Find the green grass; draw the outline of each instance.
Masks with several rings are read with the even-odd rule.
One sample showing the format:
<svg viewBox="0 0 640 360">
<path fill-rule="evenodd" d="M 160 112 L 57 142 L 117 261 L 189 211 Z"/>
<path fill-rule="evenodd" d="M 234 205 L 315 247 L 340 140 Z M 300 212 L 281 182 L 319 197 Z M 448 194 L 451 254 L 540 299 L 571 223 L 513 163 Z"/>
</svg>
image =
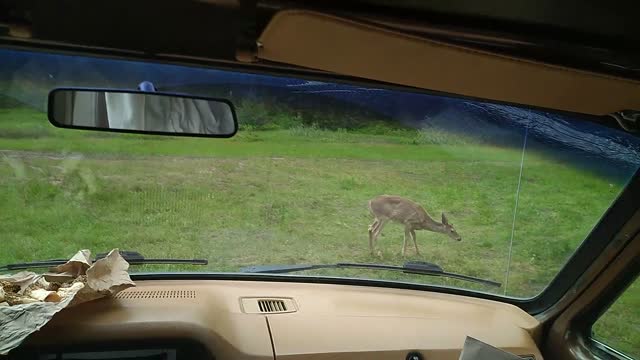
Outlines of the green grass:
<svg viewBox="0 0 640 360">
<path fill-rule="evenodd" d="M 44 115 L 30 109 L 0 109 L 0 238 L 3 244 L 0 263 L 66 257 L 85 247 L 99 253 L 115 248 L 139 251 L 149 257 L 209 258 L 209 267 L 146 266 L 133 271 L 180 270 L 234 271 L 248 265 L 350 262 L 380 262 L 397 265 L 408 259 L 436 262 L 448 271 L 477 276 L 502 282 L 505 278 L 520 158 L 520 149 L 492 146 L 441 131 L 421 132 L 393 128 L 386 131 L 326 131 L 314 126 L 292 126 L 287 129 L 260 131 L 248 126 L 232 139 L 225 140 L 128 135 L 55 129 L 46 122 Z M 533 151 L 526 154 L 507 295 L 527 297 L 538 294 L 551 280 L 622 189 L 624 183 L 600 177 Z M 418 242 L 423 256 L 416 256 L 410 247 L 406 260 L 400 254 L 403 230 L 399 225 L 388 224 L 379 240 L 380 257 L 369 255 L 367 229 L 372 220 L 367 209 L 367 200 L 379 194 L 397 194 L 419 201 L 437 220 L 444 210 L 464 240 L 457 243 L 439 234 L 418 231 Z M 322 270 L 312 274 L 398 280 L 467 288 L 503 294 L 504 290 L 454 280 L 378 271 L 352 270 Z"/>
<path fill-rule="evenodd" d="M 602 316 L 594 325 L 592 331 L 593 337 L 615 349 L 624 353 L 632 358 L 636 359 L 640 358 L 640 285 L 637 280 L 616 300 L 616 302 Z"/>
</svg>

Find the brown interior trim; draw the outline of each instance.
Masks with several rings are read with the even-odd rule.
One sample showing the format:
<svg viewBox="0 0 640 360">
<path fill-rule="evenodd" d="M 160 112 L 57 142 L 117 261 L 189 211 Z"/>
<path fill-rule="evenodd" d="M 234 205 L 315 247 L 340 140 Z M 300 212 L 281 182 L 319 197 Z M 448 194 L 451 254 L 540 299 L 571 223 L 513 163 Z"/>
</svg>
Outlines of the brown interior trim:
<svg viewBox="0 0 640 360">
<path fill-rule="evenodd" d="M 640 233 L 636 232 L 632 239 L 618 252 L 611 251 L 608 266 L 596 276 L 594 281 L 581 293 L 576 295 L 575 301 L 569 305 L 563 313 L 558 316 L 551 326 L 544 347 L 558 359 L 577 359 L 594 357 L 594 348 L 588 332 L 592 325 L 597 319 L 637 276 L 640 256 Z M 634 216 L 636 226 L 640 217 Z"/>
<path fill-rule="evenodd" d="M 72 346 L 101 348 L 101 344 L 111 343 L 158 341 L 168 343 L 174 339 L 191 340 L 203 345 L 217 360 L 281 360 L 404 359 L 409 351 L 419 351 L 425 359 L 458 359 L 466 337 L 471 336 L 512 353 L 520 355 L 532 354 L 537 359 L 543 359 L 533 334 L 538 333 L 540 324 L 535 318 L 515 306 L 500 302 L 456 295 L 388 288 L 319 284 L 248 281 L 188 280 L 136 280 L 136 285 L 113 296 L 88 302 L 63 310 L 41 329 L 26 340 L 24 348 L 39 349 L 47 347 L 67 349 Z M 275 299 L 293 299 L 298 310 L 289 313 L 261 312 L 247 312 L 241 299 Z M 186 293 L 191 296 L 174 295 Z"/>
<path fill-rule="evenodd" d="M 258 58 L 266 60 L 367 79 L 489 100 L 595 115 L 604 115 L 627 109 L 640 109 L 640 82 L 505 56 L 430 40 L 343 18 L 306 10 L 283 10 L 274 16 L 259 38 Z"/>
</svg>

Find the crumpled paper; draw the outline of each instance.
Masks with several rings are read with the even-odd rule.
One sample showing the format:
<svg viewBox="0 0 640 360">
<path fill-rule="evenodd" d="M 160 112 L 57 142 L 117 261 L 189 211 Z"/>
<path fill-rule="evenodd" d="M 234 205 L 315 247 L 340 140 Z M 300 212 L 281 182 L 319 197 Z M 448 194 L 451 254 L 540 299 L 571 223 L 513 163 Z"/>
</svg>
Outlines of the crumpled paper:
<svg viewBox="0 0 640 360">
<path fill-rule="evenodd" d="M 467 336 L 465 340 L 464 346 L 461 354 L 458 360 L 522 360 L 519 356 L 507 352 L 483 342 L 472 337 Z"/>
<path fill-rule="evenodd" d="M 12 349 L 17 347 L 32 333 L 39 330 L 43 326 L 58 312 L 65 308 L 106 296 L 111 296 L 135 284 L 130 278 L 127 271 L 129 266 L 128 262 L 120 255 L 118 249 L 114 249 L 105 257 L 92 263 L 89 250 L 82 250 L 75 254 L 69 261 L 64 264 L 52 267 L 48 273 L 41 274 L 25 271 L 10 275 L 0 275 L 0 355 L 5 355 Z"/>
</svg>

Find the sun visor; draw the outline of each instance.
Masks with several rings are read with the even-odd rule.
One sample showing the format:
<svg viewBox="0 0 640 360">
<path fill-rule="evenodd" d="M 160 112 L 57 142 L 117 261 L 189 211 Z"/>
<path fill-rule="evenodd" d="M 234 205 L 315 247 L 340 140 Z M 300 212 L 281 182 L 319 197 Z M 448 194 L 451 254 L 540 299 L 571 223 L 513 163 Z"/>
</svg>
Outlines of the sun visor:
<svg viewBox="0 0 640 360">
<path fill-rule="evenodd" d="M 491 100 L 596 115 L 604 115 L 623 110 L 640 110 L 640 82 L 499 55 L 433 41 L 346 19 L 310 11 L 286 10 L 275 15 L 259 38 L 258 58 L 265 60 L 373 80 L 435 91 Z"/>
</svg>

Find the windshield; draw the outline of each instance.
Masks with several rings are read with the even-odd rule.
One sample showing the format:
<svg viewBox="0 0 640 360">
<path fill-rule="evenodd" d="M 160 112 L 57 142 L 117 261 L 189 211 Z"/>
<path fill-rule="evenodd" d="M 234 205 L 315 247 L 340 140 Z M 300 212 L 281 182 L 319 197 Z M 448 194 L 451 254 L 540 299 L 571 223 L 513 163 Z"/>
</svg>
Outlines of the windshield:
<svg viewBox="0 0 640 360">
<path fill-rule="evenodd" d="M 446 271 L 501 282 L 500 288 L 462 280 L 362 267 L 321 267 L 297 274 L 376 279 L 455 287 L 518 297 L 533 297 L 545 288 L 615 200 L 640 164 L 640 140 L 624 133 L 570 116 L 462 99 L 386 89 L 172 65 L 0 50 L 0 223 L 0 264 L 69 257 L 82 248 L 97 254 L 116 248 L 138 252 L 149 258 L 206 258 L 209 265 L 170 264 L 136 265 L 132 272 L 194 271 L 235 272 L 251 266 L 350 263 L 401 265 L 410 260 L 434 263 Z M 146 80 L 159 91 L 228 99 L 235 105 L 240 129 L 231 139 L 190 138 L 61 129 L 51 126 L 46 117 L 47 95 L 53 88 L 70 86 L 133 89 Z"/>
</svg>

